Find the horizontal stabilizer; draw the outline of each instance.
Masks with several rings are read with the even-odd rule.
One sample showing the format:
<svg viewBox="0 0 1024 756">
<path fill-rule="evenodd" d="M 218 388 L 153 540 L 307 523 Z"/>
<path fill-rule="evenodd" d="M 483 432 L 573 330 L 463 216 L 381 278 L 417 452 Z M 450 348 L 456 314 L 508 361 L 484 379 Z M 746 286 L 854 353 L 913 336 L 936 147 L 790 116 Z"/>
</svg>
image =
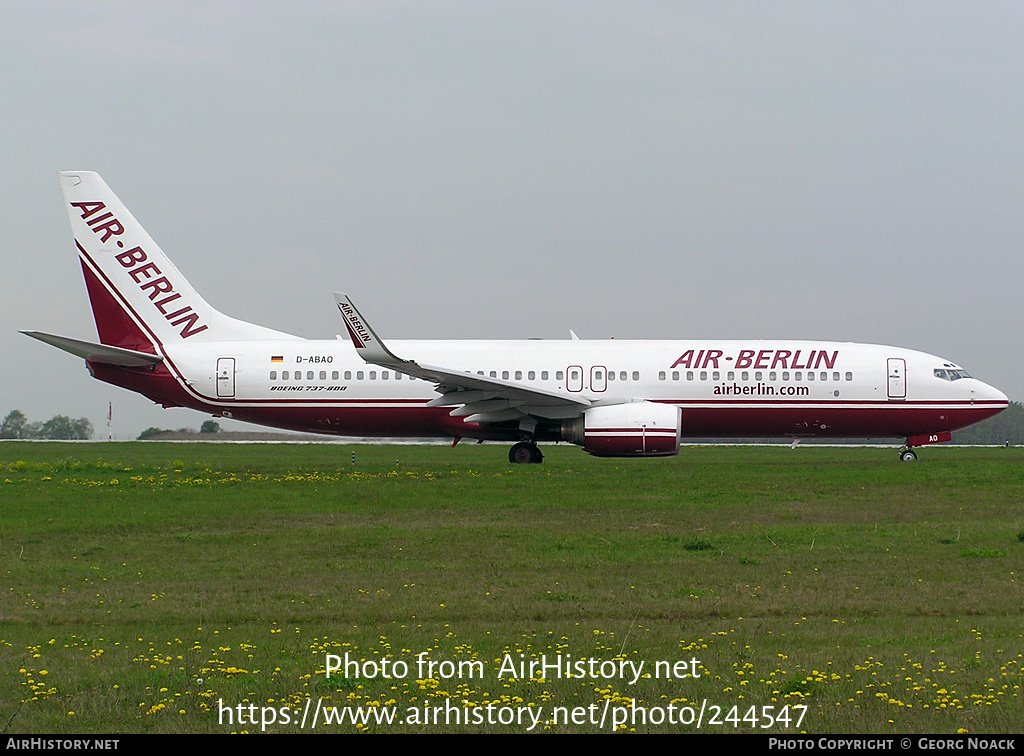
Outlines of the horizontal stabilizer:
<svg viewBox="0 0 1024 756">
<path fill-rule="evenodd" d="M 35 331 L 21 331 L 21 333 L 51 345 L 88 361 L 126 367 L 141 367 L 154 365 L 163 361 L 163 356 L 113 346 L 103 345 Z"/>
</svg>

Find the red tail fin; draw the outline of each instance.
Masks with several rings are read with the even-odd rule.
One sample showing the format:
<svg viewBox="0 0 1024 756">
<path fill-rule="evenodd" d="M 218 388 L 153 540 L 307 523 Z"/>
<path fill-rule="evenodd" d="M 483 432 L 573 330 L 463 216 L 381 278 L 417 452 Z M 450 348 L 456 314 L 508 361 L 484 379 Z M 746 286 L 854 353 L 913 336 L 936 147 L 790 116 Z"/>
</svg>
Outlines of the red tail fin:
<svg viewBox="0 0 1024 756">
<path fill-rule="evenodd" d="M 83 256 L 81 264 L 100 342 L 104 344 L 126 348 L 138 351 L 155 352 L 154 346 L 151 341 L 129 316 L 124 308 L 100 281 Z"/>
</svg>

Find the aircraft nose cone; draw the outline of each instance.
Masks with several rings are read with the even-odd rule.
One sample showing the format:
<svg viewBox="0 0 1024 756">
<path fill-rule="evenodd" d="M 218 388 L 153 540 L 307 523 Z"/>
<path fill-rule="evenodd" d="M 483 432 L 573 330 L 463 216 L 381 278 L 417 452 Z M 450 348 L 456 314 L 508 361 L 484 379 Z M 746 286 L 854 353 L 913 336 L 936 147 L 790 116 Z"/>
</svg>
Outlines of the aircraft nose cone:
<svg viewBox="0 0 1024 756">
<path fill-rule="evenodd" d="M 971 390 L 975 400 L 1006 404 L 1010 403 L 1007 397 L 1003 392 L 996 388 L 981 381 L 977 381 L 977 388 Z"/>
</svg>

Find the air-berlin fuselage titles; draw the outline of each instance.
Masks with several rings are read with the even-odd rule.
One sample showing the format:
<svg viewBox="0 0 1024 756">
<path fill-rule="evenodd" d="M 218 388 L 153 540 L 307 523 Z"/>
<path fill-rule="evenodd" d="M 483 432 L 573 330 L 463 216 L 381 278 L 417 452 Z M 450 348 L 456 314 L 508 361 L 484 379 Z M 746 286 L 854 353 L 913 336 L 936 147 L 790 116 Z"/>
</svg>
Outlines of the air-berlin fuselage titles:
<svg viewBox="0 0 1024 756">
<path fill-rule="evenodd" d="M 900 458 L 915 459 L 912 447 L 949 440 L 951 431 L 994 415 L 1007 406 L 1006 396 L 942 357 L 889 346 L 815 341 L 764 341 L 732 342 L 585 340 L 545 341 L 410 341 L 385 344 L 345 294 L 334 294 L 349 340 L 311 341 L 232 318 L 214 309 L 196 291 L 96 173 L 72 170 L 59 175 L 99 336 L 99 343 L 31 331 L 25 333 L 83 358 L 95 378 L 139 392 L 164 406 L 180 406 L 269 426 L 335 435 L 471 438 L 513 441 L 509 457 L 512 462 L 540 462 L 539 442 L 569 441 L 598 456 L 672 456 L 684 437 L 865 437 L 906 439 Z"/>
<path fill-rule="evenodd" d="M 812 349 L 805 353 L 800 348 L 793 351 L 786 349 L 739 349 L 734 356 L 721 349 L 688 349 L 672 363 L 671 368 L 720 368 L 719 359 L 735 368 L 798 370 L 823 368 L 830 370 L 835 368 L 839 350 L 828 351 Z"/>
</svg>

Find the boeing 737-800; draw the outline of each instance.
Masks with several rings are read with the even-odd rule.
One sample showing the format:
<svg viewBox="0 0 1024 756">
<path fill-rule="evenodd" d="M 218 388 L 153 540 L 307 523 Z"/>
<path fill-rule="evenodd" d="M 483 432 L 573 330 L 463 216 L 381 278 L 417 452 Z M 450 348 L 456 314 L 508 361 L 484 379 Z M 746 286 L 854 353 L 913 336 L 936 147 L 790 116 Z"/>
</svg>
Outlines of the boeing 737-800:
<svg viewBox="0 0 1024 756">
<path fill-rule="evenodd" d="M 951 432 L 996 414 L 1008 405 L 1007 397 L 945 358 L 889 346 L 813 341 L 639 341 L 613 340 L 518 341 L 382 341 L 346 295 L 334 295 L 349 339 L 309 340 L 228 317 L 210 306 L 192 287 L 96 172 L 70 171 L 59 176 L 100 340 L 96 343 L 32 331 L 24 333 L 82 358 L 94 378 L 138 392 L 165 407 L 186 406 L 216 416 L 293 430 L 346 436 L 467 438 L 514 441 L 508 458 L 516 464 L 542 461 L 538 442 L 569 441 L 600 457 L 653 457 L 677 455 L 683 437 L 843 437 L 904 438 L 901 459 L 916 459 L 913 447 L 950 440 Z"/>
</svg>

